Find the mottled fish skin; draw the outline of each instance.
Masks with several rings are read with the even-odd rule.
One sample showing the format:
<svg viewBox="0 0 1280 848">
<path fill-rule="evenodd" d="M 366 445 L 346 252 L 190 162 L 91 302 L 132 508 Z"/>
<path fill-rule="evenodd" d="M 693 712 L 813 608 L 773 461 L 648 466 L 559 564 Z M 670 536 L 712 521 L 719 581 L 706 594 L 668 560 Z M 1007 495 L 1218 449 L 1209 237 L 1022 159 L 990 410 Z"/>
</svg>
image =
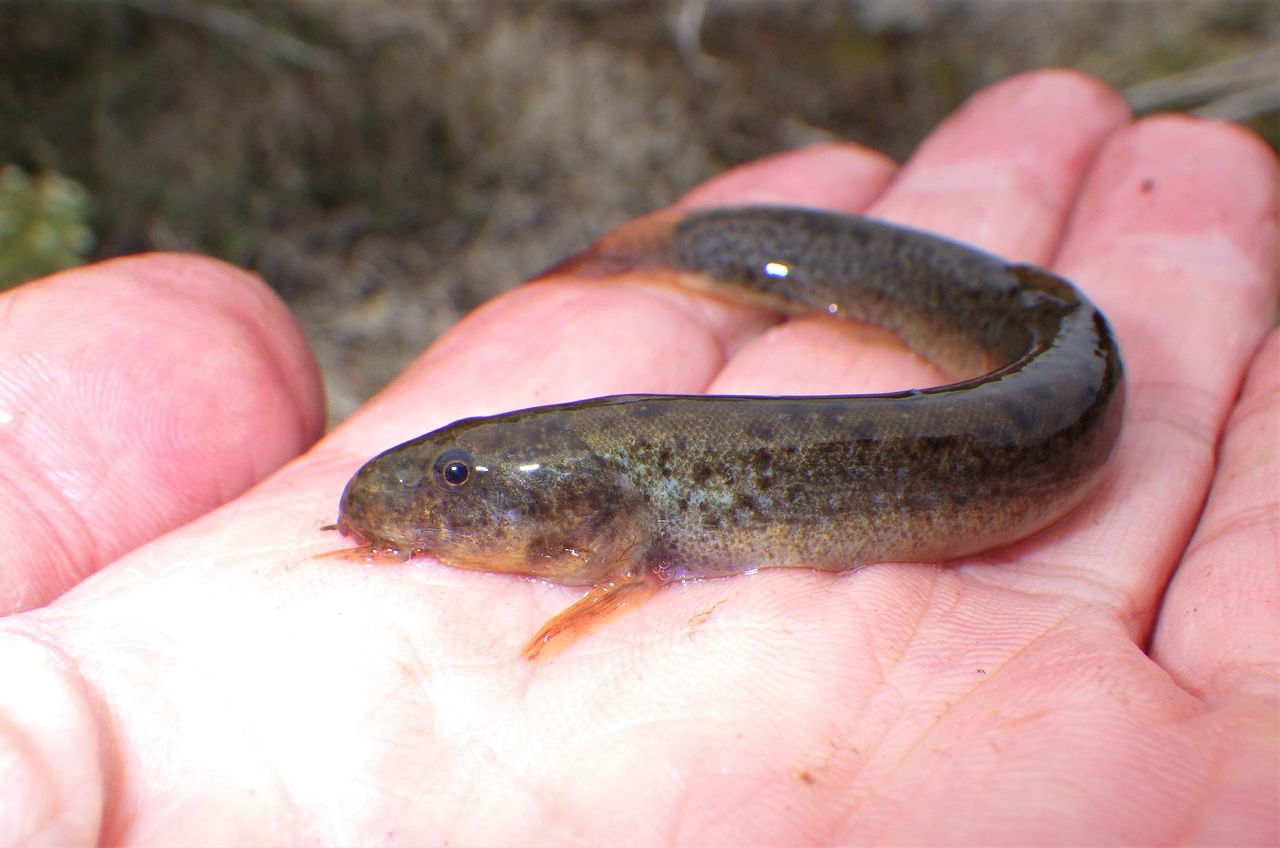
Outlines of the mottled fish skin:
<svg viewBox="0 0 1280 848">
<path fill-rule="evenodd" d="M 793 207 L 745 207 L 648 216 L 621 228 L 548 272 L 609 279 L 637 274 L 794 314 L 816 311 L 871 322 L 896 332 L 916 351 L 954 373 L 982 374 L 948 386 L 875 395 L 788 397 L 630 395 L 594 399 L 460 421 L 382 453 L 356 472 L 341 498 L 339 528 L 377 550 L 410 554 L 424 551 L 458 567 L 526 574 L 569 585 L 614 586 L 736 574 L 776 565 L 845 570 L 873 561 L 935 561 L 999 547 L 1046 527 L 1077 505 L 1110 457 L 1119 434 L 1124 398 L 1122 361 L 1105 318 L 1072 284 L 1039 268 L 1015 264 L 939 237 L 861 217 Z"/>
</svg>

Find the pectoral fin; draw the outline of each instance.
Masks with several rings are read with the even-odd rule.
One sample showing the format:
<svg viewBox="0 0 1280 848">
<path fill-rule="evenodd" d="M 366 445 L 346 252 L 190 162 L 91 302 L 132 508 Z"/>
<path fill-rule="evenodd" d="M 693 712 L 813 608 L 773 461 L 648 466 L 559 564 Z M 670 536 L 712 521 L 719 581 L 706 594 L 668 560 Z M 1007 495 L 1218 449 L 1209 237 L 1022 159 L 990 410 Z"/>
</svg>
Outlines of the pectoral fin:
<svg viewBox="0 0 1280 848">
<path fill-rule="evenodd" d="M 592 588 L 583 597 L 548 621 L 524 647 L 522 654 L 528 660 L 535 660 L 551 642 L 558 641 L 563 648 L 573 639 L 590 629 L 594 623 L 627 606 L 637 604 L 648 598 L 658 586 L 640 577 L 611 581 Z"/>
</svg>

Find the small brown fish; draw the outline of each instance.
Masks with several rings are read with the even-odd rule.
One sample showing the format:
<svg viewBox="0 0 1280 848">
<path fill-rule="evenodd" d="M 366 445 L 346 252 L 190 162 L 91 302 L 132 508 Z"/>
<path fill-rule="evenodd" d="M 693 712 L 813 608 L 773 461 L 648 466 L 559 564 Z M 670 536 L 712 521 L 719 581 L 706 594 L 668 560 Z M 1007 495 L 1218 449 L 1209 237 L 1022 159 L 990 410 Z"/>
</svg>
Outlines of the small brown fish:
<svg viewBox="0 0 1280 848">
<path fill-rule="evenodd" d="M 1064 279 L 935 236 L 862 217 L 791 207 L 743 207 L 651 216 L 629 223 L 548 272 L 607 278 L 634 273 L 791 314 L 815 311 L 873 323 L 897 333 L 917 352 L 954 373 L 982 373 L 979 377 L 936 388 L 871 395 L 808 397 L 622 395 L 553 405 L 455 422 L 374 457 L 355 474 L 342 494 L 338 528 L 364 543 L 354 554 L 432 555 L 450 566 L 531 576 L 591 590 L 544 626 L 524 650 L 531 659 L 551 639 L 670 581 L 735 575 L 767 567 L 794 566 L 840 571 L 877 561 L 938 561 L 1005 545 L 1047 527 L 1079 503 L 1110 457 L 1119 434 L 1124 398 L 1123 364 L 1105 319 L 1086 297 Z"/>
</svg>

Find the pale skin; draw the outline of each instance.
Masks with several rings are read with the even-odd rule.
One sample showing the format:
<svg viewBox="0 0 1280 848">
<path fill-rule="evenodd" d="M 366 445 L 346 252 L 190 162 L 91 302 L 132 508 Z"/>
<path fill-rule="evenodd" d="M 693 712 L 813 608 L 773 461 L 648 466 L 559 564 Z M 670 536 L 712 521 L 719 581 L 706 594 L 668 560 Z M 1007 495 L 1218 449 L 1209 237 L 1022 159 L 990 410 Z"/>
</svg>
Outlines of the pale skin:
<svg viewBox="0 0 1280 848">
<path fill-rule="evenodd" d="M 800 393 L 892 390 L 946 379 L 882 333 L 813 319 L 787 321 L 638 281 L 608 287 L 566 279 L 514 290 L 465 319 L 384 392 L 318 444 L 323 412 L 314 364 L 288 314 L 251 275 L 204 258 L 157 254 L 81 269 L 6 293 L 0 301 L 0 538 L 6 539 L 0 588 L 0 762 L 0 842 L 7 844 L 691 844 L 1274 844 L 1280 837 L 1280 508 L 1280 337 L 1273 328 L 1277 295 L 1277 161 L 1257 139 L 1235 127 L 1170 116 L 1133 123 L 1114 92 L 1072 73 L 1023 75 L 984 91 L 935 131 L 903 168 L 851 144 L 808 148 L 743 167 L 697 189 L 683 203 L 796 202 L 871 213 L 1052 267 L 1081 286 L 1111 319 L 1126 359 L 1130 393 L 1120 448 L 1105 479 L 1081 510 L 1031 540 L 940 566 L 879 564 L 842 576 L 789 569 L 670 587 L 608 620 L 549 659 L 523 660 L 523 641 L 579 592 L 521 578 L 451 570 L 429 559 L 378 566 L 311 557 L 344 544 L 325 532 L 349 473 L 375 452 L 464 415 L 624 391 Z"/>
</svg>

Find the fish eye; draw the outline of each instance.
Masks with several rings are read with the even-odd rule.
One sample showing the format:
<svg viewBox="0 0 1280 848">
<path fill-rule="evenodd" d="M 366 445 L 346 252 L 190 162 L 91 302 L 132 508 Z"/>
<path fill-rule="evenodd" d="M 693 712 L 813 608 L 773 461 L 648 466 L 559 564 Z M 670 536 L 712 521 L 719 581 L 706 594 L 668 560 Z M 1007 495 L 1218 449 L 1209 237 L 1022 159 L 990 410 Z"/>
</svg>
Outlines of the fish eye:
<svg viewBox="0 0 1280 848">
<path fill-rule="evenodd" d="M 433 477 L 446 489 L 459 489 L 465 486 L 471 478 L 473 465 L 472 457 L 465 451 L 460 449 L 451 449 L 443 452 L 436 458 L 433 464 Z"/>
</svg>

